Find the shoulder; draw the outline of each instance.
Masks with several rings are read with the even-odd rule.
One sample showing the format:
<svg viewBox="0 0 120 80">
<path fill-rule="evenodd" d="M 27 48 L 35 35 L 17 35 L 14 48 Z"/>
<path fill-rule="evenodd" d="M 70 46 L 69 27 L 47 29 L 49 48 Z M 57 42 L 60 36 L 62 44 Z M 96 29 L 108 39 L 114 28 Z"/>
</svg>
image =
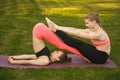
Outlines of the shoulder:
<svg viewBox="0 0 120 80">
<path fill-rule="evenodd" d="M 88 33 L 88 34 L 90 37 L 90 39 L 99 39 L 102 35 L 102 33 L 98 31 L 93 31 L 89 30 Z"/>
<path fill-rule="evenodd" d="M 108 38 L 109 38 L 107 33 L 104 29 L 100 28 L 102 29 L 99 31 L 100 36 L 100 40 L 104 40 Z"/>
</svg>

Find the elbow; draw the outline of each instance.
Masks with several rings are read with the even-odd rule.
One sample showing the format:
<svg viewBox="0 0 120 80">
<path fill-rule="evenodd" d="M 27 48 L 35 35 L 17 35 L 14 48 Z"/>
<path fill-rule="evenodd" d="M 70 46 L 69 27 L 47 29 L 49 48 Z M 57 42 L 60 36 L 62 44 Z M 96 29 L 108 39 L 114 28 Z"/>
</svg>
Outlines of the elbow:
<svg viewBox="0 0 120 80">
<path fill-rule="evenodd" d="M 43 60 L 45 61 L 40 61 L 39 63 L 39 61 L 35 64 L 39 66 L 44 66 L 49 65 L 50 61 L 48 60 Z"/>
</svg>

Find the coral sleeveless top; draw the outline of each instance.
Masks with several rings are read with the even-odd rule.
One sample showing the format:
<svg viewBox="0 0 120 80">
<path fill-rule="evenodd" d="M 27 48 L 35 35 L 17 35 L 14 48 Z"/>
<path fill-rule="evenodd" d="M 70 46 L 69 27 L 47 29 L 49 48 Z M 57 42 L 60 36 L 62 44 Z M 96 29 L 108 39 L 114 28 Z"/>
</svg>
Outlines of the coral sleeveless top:
<svg viewBox="0 0 120 80">
<path fill-rule="evenodd" d="M 104 41 L 92 40 L 90 41 L 96 46 L 101 46 L 109 43 L 110 42 L 109 38 L 105 39 Z"/>
<path fill-rule="evenodd" d="M 102 41 L 96 40 L 91 40 L 92 43 L 96 46 L 102 46 L 109 43 L 110 41 L 109 37 L 106 38 L 106 39 Z M 101 31 L 101 30 L 100 29 L 100 31 Z"/>
</svg>

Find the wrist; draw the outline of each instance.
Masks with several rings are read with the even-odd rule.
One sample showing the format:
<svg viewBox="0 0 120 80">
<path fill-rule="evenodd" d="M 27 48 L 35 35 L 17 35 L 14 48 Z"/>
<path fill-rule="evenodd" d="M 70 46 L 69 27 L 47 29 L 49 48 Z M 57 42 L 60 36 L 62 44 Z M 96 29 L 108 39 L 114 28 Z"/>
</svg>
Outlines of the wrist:
<svg viewBox="0 0 120 80">
<path fill-rule="evenodd" d="M 59 26 L 56 27 L 57 30 L 61 30 L 61 27 Z"/>
</svg>

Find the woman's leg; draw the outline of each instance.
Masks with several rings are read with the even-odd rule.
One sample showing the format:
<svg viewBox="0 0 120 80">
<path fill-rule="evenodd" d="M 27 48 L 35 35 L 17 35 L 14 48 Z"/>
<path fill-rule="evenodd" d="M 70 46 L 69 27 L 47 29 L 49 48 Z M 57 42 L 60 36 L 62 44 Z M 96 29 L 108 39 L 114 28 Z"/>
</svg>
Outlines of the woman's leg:
<svg viewBox="0 0 120 80">
<path fill-rule="evenodd" d="M 82 55 L 86 57 L 86 58 L 92 62 L 96 62 L 96 60 L 100 60 L 99 61 L 101 60 L 100 57 L 100 56 L 103 57 L 101 56 L 105 54 L 103 54 L 99 51 L 93 46 L 79 40 L 75 39 L 71 37 L 65 33 L 61 31 L 58 30 L 55 32 L 64 42 L 65 43 L 68 45 L 73 47 L 80 51 Z M 107 58 L 107 57 L 106 56 L 106 58 Z"/>
<path fill-rule="evenodd" d="M 95 49 L 95 47 L 89 44 L 77 39 L 73 38 L 67 34 L 62 31 L 58 30 L 56 30 L 55 34 L 60 37 L 63 41 L 65 43 L 70 46 L 74 47 L 75 48 L 85 47 L 86 48 L 91 47 Z"/>
<path fill-rule="evenodd" d="M 63 42 L 59 39 L 61 38 L 59 38 L 48 28 L 42 23 L 39 23 L 35 25 L 33 29 L 33 45 L 35 52 L 39 51 L 41 49 L 41 45 L 39 44 L 43 44 L 43 41 L 40 40 L 46 40 L 47 41 L 58 48 L 65 50 L 66 50 L 75 54 L 80 55 L 78 56 L 83 57 L 80 52 L 76 49 L 67 45 Z"/>
<path fill-rule="evenodd" d="M 44 43 L 43 39 L 37 39 L 33 34 L 33 45 L 34 53 L 36 53 L 40 51 L 45 47 L 45 43 Z"/>
</svg>

